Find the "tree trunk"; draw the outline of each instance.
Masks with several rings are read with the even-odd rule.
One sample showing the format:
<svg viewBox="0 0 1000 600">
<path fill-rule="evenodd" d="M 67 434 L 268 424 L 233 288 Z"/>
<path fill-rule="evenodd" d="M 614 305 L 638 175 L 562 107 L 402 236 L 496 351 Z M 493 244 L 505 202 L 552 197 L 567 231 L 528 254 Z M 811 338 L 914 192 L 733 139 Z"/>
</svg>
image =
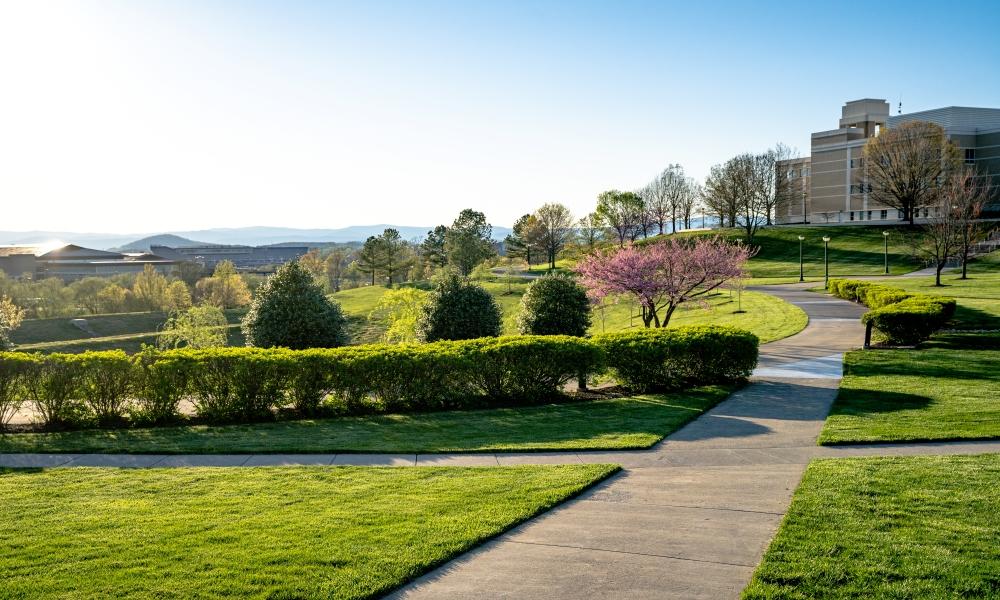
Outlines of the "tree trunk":
<svg viewBox="0 0 1000 600">
<path fill-rule="evenodd" d="M 946 261 L 938 261 L 936 265 L 935 282 L 935 287 L 942 287 L 941 280 L 941 273 L 944 267 Z"/>
<path fill-rule="evenodd" d="M 665 313 L 664 318 L 659 326 L 660 327 L 667 327 L 674 311 L 678 305 L 673 304 L 669 304 Z"/>
</svg>

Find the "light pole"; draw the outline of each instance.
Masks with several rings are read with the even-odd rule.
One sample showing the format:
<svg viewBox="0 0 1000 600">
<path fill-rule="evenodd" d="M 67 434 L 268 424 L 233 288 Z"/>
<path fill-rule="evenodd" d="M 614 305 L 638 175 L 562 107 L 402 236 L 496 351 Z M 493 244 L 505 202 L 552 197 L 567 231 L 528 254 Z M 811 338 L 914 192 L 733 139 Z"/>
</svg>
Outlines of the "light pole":
<svg viewBox="0 0 1000 600">
<path fill-rule="evenodd" d="M 804 281 L 803 263 L 803 246 L 804 236 L 800 235 L 799 234 L 798 239 L 800 243 L 799 261 L 800 265 L 799 281 L 802 282 Z"/>
<path fill-rule="evenodd" d="M 882 234 L 884 238 L 884 272 L 887 276 L 889 274 L 888 257 L 888 241 L 889 231 L 883 231 Z"/>
<path fill-rule="evenodd" d="M 829 280 L 829 272 L 828 249 L 828 245 L 831 238 L 828 236 L 824 236 L 822 239 L 824 243 L 824 255 L 825 277 L 824 282 L 826 290 L 830 288 L 828 286 Z"/>
</svg>

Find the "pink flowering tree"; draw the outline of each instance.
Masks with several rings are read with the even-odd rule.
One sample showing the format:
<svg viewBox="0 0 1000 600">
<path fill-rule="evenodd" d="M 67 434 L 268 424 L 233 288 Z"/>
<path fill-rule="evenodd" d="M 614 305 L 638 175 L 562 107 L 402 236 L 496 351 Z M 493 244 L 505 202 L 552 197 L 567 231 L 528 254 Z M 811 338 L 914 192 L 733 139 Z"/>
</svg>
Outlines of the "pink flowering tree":
<svg viewBox="0 0 1000 600">
<path fill-rule="evenodd" d="M 742 277 L 745 264 L 756 251 L 741 243 L 733 243 L 720 238 L 703 237 L 683 239 L 673 237 L 664 241 L 642 246 L 630 245 L 620 249 L 592 254 L 583 259 L 575 268 L 592 301 L 600 301 L 607 297 L 632 296 L 640 306 L 643 323 L 647 327 L 666 327 L 678 306 L 688 302 L 704 302 L 704 296 L 728 281 Z"/>
</svg>

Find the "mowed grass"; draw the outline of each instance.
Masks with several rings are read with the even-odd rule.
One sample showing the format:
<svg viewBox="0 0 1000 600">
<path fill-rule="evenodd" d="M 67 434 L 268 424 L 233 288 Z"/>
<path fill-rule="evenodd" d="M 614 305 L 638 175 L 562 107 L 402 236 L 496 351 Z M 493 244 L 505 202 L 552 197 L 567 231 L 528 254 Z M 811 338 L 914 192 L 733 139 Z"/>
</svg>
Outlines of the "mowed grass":
<svg viewBox="0 0 1000 600">
<path fill-rule="evenodd" d="M 1000 478 L 1000 454 L 982 456 L 862 458 L 821 460 L 810 463 L 781 527 L 743 594 L 743 599 L 858 599 L 997 598 L 1000 594 L 1000 552 L 996 551 L 1000 532 L 1000 495 L 996 488 Z"/>
<path fill-rule="evenodd" d="M 830 277 L 841 277 L 857 275 L 879 275 L 884 273 L 884 243 L 882 231 L 888 230 L 890 274 L 901 274 L 918 269 L 921 265 L 913 258 L 909 240 L 919 231 L 905 226 L 857 226 L 840 227 L 774 226 L 759 229 L 752 242 L 759 250 L 746 267 L 752 278 L 776 278 L 782 281 L 797 280 L 799 272 L 799 234 L 805 238 L 802 245 L 804 273 L 807 278 L 824 277 L 824 236 L 830 237 L 829 250 Z M 681 236 L 720 235 L 731 240 L 746 240 L 744 229 L 727 228 L 705 232 L 680 232 Z"/>
<path fill-rule="evenodd" d="M 916 350 L 875 350 L 850 352 L 845 357 L 845 373 L 838 395 L 819 438 L 820 444 L 837 444 L 857 442 L 892 442 L 938 440 L 985 439 L 1000 437 L 1000 335 L 960 336 L 940 336 Z"/>
<path fill-rule="evenodd" d="M 336 467 L 261 468 L 0 470 L 0 519 L 5 525 L 0 531 L 0 598 L 370 598 L 384 593 L 575 494 L 618 469 L 610 464 L 479 468 L 380 468 Z"/>
<path fill-rule="evenodd" d="M 712 324 L 733 326 L 750 331 L 758 336 L 762 344 L 799 333 L 807 325 L 808 317 L 801 308 L 766 293 L 744 290 L 740 301 L 737 292 L 719 291 L 707 297 L 708 307 L 703 307 L 696 303 L 690 303 L 679 307 L 670 320 L 669 327 Z M 643 327 L 638 308 L 624 298 L 617 304 L 609 304 L 605 307 L 603 315 L 600 309 L 595 310 L 591 333 L 609 332 Z"/>
<path fill-rule="evenodd" d="M 0 453 L 51 452 L 162 454 L 261 453 L 331 453 L 368 452 L 407 453 L 628 449 L 647 448 L 727 397 L 733 387 L 707 386 L 681 392 L 528 407 L 415 414 L 350 417 L 243 425 L 217 426 L 198 425 L 142 429 L 96 430 L 44 433 L 10 433 L 0 435 Z"/>
</svg>

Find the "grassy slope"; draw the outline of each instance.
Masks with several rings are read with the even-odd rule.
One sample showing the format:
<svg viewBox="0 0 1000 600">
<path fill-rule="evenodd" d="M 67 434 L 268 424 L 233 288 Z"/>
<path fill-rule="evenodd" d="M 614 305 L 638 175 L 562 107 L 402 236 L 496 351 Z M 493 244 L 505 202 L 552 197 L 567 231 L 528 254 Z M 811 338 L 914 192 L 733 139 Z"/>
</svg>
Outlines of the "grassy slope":
<svg viewBox="0 0 1000 600">
<path fill-rule="evenodd" d="M 806 238 L 803 242 L 803 261 L 806 278 L 824 277 L 822 236 L 832 237 L 829 246 L 830 276 L 837 277 L 856 275 L 878 275 L 884 273 L 884 245 L 882 233 L 887 228 L 870 226 L 830 227 L 782 227 L 763 228 L 754 236 L 754 245 L 761 247 L 758 253 L 747 265 L 752 278 L 780 278 L 792 281 L 797 280 L 799 269 L 799 234 Z M 889 261 L 891 274 L 900 274 L 917 269 L 921 266 L 913 259 L 907 240 L 914 234 L 906 227 L 889 227 Z M 745 230 L 728 228 L 709 232 L 695 232 L 681 235 L 721 235 L 734 240 L 745 240 Z"/>
<path fill-rule="evenodd" d="M 1000 438 L 1000 335 L 988 336 L 943 336 L 917 350 L 855 351 L 845 355 L 846 374 L 819 440 L 821 444 L 881 441 L 899 441 Z"/>
<path fill-rule="evenodd" d="M 152 429 L 100 430 L 34 434 L 0 434 L 0 452 L 207 453 L 454 452 L 613 449 L 647 448 L 725 398 L 732 388 L 711 386 L 677 393 L 518 408 L 327 419 L 250 425 L 169 427 Z"/>
<path fill-rule="evenodd" d="M 617 470 L 608 464 L 567 466 L 488 468 L 416 468 L 400 469 L 337 467 L 213 469 L 88 469 L 0 471 L 0 519 L 5 525 L 1 533 L 0 572 L 4 573 L 0 596 L 12 598 L 182 598 L 186 597 L 369 598 L 384 593 L 485 540 L 549 508 Z"/>
<path fill-rule="evenodd" d="M 1000 537 L 1000 498 L 996 486 L 1000 476 L 1000 454 L 978 456 L 861 458 L 814 461 L 809 467 L 779 531 L 744 594 L 743 599 L 808 599 L 997 598 L 1000 593 L 1000 555 L 995 544 Z"/>
</svg>

